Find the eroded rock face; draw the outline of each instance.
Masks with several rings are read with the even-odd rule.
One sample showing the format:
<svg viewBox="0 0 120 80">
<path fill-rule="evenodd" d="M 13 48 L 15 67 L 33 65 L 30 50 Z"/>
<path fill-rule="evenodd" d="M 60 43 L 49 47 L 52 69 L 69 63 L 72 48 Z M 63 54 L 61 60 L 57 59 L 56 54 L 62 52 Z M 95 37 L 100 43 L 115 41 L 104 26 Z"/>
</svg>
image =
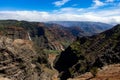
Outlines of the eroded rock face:
<svg viewBox="0 0 120 80">
<path fill-rule="evenodd" d="M 10 26 L 9 27 L 5 27 L 3 31 L 2 29 L 0 32 L 0 35 L 3 35 L 8 37 L 14 40 L 15 39 L 22 39 L 29 40 L 28 32 L 23 28 L 22 27 Z"/>
<path fill-rule="evenodd" d="M 46 70 L 46 69 L 52 72 L 54 72 L 50 67 L 50 66 L 47 60 L 47 56 L 45 54 L 41 53 L 37 53 L 34 48 L 34 46 L 32 42 L 28 40 L 25 40 L 17 39 L 13 41 L 13 40 L 6 37 L 4 37 L 0 36 L 0 76 L 9 80 L 9 79 L 12 80 L 52 80 L 52 78 L 55 73 L 50 73 L 44 70 Z M 44 72 L 44 77 L 43 75 Z"/>
<path fill-rule="evenodd" d="M 12 39 L 19 39 L 30 40 L 34 42 L 35 44 L 41 48 L 45 49 L 47 51 L 51 50 L 55 51 L 59 51 L 59 52 L 63 50 L 71 43 L 72 43 L 76 36 L 73 36 L 71 32 L 72 31 L 70 31 L 64 27 L 60 25 L 54 24 L 50 24 L 39 22 L 30 22 L 24 21 L 8 20 L 3 20 L 1 21 L 0 19 L 0 35 L 3 35 L 8 37 Z"/>
<path fill-rule="evenodd" d="M 1 44 L 0 49 L 0 71 L 1 75 L 5 76 L 14 80 L 14 79 L 16 80 L 27 79 L 25 80 L 29 79 L 31 80 L 34 74 L 34 68 L 32 66 L 32 62 L 31 64 L 33 56 L 36 56 L 36 54 L 31 48 L 30 50 L 30 46 L 27 45 L 26 42 L 22 41 L 22 40 L 17 42 L 17 39 L 15 42 L 12 40 L 8 38 L 4 37 L 0 37 L 0 46 Z M 26 77 L 29 76 L 31 77 Z"/>
</svg>

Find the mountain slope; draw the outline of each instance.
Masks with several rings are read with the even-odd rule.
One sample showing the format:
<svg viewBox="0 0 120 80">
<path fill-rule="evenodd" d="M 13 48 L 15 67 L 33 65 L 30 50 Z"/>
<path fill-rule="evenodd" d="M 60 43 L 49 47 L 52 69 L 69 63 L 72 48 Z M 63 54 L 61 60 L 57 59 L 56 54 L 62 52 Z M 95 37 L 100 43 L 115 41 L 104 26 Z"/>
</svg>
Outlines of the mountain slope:
<svg viewBox="0 0 120 80">
<path fill-rule="evenodd" d="M 37 48 L 33 44 L 32 42 L 28 40 L 16 39 L 13 41 L 13 40 L 6 37 L 0 36 L 0 79 L 1 77 L 6 80 L 8 79 L 9 80 L 53 80 L 51 79 L 54 75 L 54 70 L 52 70 L 50 65 L 47 59 L 49 57 L 41 50 L 37 50 Z M 46 77 L 47 75 L 47 79 Z"/>
<path fill-rule="evenodd" d="M 100 69 L 101 68 L 98 69 L 95 77 L 92 77 L 94 76 L 90 73 L 92 72 L 86 72 L 86 73 L 81 75 L 74 78 L 67 79 L 70 80 L 120 80 L 120 75 L 119 77 L 120 71 L 120 64 L 111 64 L 113 65 L 108 65 L 103 67 Z"/>
<path fill-rule="evenodd" d="M 63 26 L 70 27 L 80 27 L 82 31 L 83 30 L 87 35 L 91 35 L 102 32 L 106 30 L 111 28 L 112 26 L 112 25 L 98 22 L 94 22 L 82 21 L 53 21 L 49 23 L 55 23 Z"/>
<path fill-rule="evenodd" d="M 61 79 L 64 80 L 65 80 L 70 77 L 74 77 L 78 75 L 82 74 L 89 71 L 94 71 L 94 73 L 96 73 L 96 69 L 105 65 L 116 63 L 120 63 L 120 25 L 117 25 L 117 26 L 98 35 L 90 37 L 86 37 L 78 38 L 77 41 L 73 42 L 68 48 L 59 55 L 55 62 L 55 68 L 59 71 L 61 75 Z"/>
<path fill-rule="evenodd" d="M 13 39 L 25 39 L 29 40 L 27 39 L 31 40 L 41 48 L 45 49 L 46 50 L 51 50 L 51 51 L 53 50 L 60 51 L 65 49 L 75 38 L 75 36 L 73 36 L 71 32 L 67 29 L 63 28 L 63 26 L 55 24 L 48 24 L 40 22 L 28 22 L 24 21 L 8 20 L 1 20 L 0 23 L 0 35 L 3 35 Z"/>
</svg>

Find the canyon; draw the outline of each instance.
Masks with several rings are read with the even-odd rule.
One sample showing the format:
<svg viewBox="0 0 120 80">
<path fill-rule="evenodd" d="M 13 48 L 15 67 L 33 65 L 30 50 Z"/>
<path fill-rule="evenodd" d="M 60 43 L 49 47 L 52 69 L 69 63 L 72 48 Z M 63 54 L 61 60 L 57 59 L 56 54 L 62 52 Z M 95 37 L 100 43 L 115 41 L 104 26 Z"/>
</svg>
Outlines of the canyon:
<svg viewBox="0 0 120 80">
<path fill-rule="evenodd" d="M 117 26 L 112 27 L 112 25 L 102 23 L 94 22 L 63 22 L 38 22 L 29 22 L 25 21 L 7 20 L 0 20 L 0 80 L 99 80 L 99 78 L 103 80 L 108 79 L 114 80 L 114 79 L 118 80 L 120 79 L 118 75 L 119 73 L 120 68 L 119 64 L 120 60 L 120 52 L 119 54 L 120 48 L 120 25 L 115 25 Z M 100 73 L 105 73 L 103 74 Z"/>
</svg>

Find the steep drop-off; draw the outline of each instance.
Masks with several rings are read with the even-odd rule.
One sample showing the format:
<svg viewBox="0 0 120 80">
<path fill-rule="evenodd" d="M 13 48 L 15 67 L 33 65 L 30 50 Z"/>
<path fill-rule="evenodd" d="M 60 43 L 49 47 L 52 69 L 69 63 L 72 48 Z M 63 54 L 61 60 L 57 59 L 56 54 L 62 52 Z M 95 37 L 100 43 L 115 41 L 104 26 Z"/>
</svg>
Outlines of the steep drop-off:
<svg viewBox="0 0 120 80">
<path fill-rule="evenodd" d="M 64 51 L 58 56 L 55 62 L 55 66 L 54 67 L 59 71 L 61 80 L 65 80 L 70 77 L 75 77 L 89 71 L 93 72 L 94 77 L 95 76 L 97 68 L 99 68 L 105 65 L 117 63 L 120 63 L 120 25 L 118 25 L 113 28 L 95 36 L 89 37 L 85 37 L 79 38 Z"/>
<path fill-rule="evenodd" d="M 0 78 L 11 80 L 53 80 L 58 77 L 57 76 L 56 72 L 53 70 L 52 69 L 47 59 L 48 59 L 48 56 L 41 50 L 39 49 L 38 51 L 37 49 L 32 42 L 28 40 L 16 39 L 15 40 L 7 38 L 7 37 L 0 36 Z"/>
</svg>

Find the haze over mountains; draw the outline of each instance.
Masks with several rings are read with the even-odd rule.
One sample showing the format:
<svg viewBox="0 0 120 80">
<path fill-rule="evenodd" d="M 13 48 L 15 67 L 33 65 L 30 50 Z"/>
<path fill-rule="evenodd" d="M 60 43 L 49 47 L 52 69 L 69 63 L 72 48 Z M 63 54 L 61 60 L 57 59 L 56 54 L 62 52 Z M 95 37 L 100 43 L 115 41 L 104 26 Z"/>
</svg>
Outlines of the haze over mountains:
<svg viewBox="0 0 120 80">
<path fill-rule="evenodd" d="M 86 33 L 83 34 L 87 33 L 85 34 L 90 35 L 91 35 L 99 33 L 111 28 L 112 27 L 114 26 L 109 24 L 99 22 L 95 22 L 85 21 L 52 21 L 49 23 L 54 23 L 67 27 L 72 27 L 73 28 L 74 27 L 79 28 Z"/>
</svg>

